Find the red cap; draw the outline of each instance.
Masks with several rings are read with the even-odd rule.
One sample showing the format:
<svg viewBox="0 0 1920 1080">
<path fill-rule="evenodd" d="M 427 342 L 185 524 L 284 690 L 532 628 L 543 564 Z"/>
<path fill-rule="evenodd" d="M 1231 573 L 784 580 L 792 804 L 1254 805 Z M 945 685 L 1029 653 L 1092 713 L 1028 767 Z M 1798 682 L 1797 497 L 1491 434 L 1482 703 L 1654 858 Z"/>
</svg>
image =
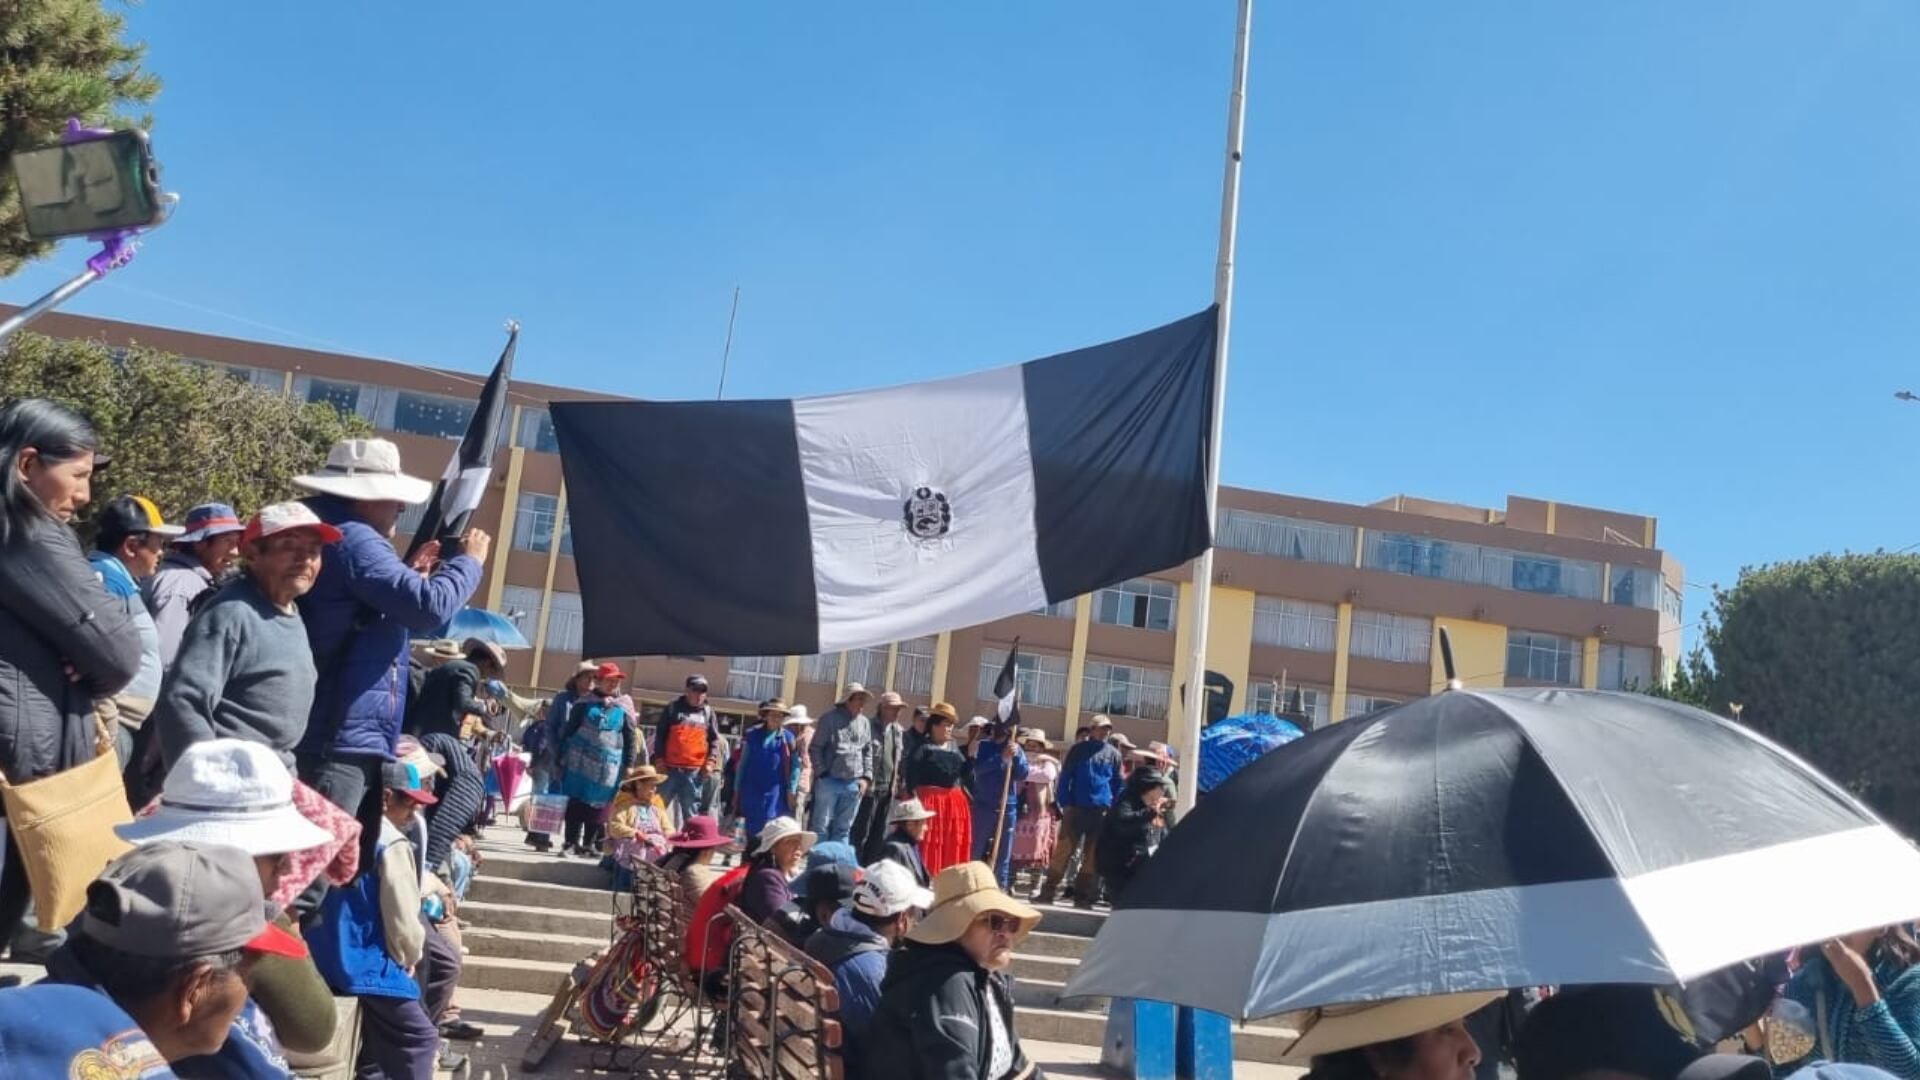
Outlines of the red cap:
<svg viewBox="0 0 1920 1080">
<path fill-rule="evenodd" d="M 609 661 L 600 663 L 595 671 L 596 678 L 604 680 L 617 679 L 625 679 L 625 673 L 616 663 Z"/>
<path fill-rule="evenodd" d="M 308 957 L 308 949 L 302 938 L 286 930 L 272 922 L 268 922 L 262 932 L 243 946 L 246 951 L 298 959 Z"/>
</svg>

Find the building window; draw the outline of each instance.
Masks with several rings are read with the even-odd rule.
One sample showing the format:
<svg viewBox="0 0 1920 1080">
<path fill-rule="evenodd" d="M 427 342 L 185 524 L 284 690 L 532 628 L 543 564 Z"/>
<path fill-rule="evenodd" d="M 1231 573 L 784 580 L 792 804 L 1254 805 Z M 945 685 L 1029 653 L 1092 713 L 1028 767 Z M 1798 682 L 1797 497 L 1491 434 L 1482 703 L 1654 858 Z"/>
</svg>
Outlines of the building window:
<svg viewBox="0 0 1920 1080">
<path fill-rule="evenodd" d="M 840 653 L 804 656 L 801 661 L 799 681 L 832 687 L 838 679 Z"/>
<path fill-rule="evenodd" d="M 1018 701 L 1038 707 L 1063 708 L 1065 704 L 1069 658 L 1023 650 L 1017 659 L 1015 675 L 1018 686 Z M 1006 662 L 1008 652 L 1006 648 L 989 647 L 982 649 L 977 696 L 983 700 L 994 700 L 994 686 Z"/>
<path fill-rule="evenodd" d="M 937 636 L 927 636 L 900 642 L 897 648 L 892 689 L 913 700 L 922 700 L 932 695 L 934 659 L 937 647 Z"/>
<path fill-rule="evenodd" d="M 1397 662 L 1426 664 L 1430 662 L 1432 630 L 1431 620 L 1424 617 L 1355 610 L 1352 617 L 1350 651 L 1352 655 Z"/>
<path fill-rule="evenodd" d="M 1178 593 L 1176 584 L 1152 579 L 1136 579 L 1100 590 L 1094 596 L 1094 619 L 1100 623 L 1164 631 L 1172 629 Z"/>
<path fill-rule="evenodd" d="M 1677 623 L 1683 622 L 1683 598 L 1681 590 L 1663 581 L 1660 596 L 1660 611 Z"/>
<path fill-rule="evenodd" d="M 726 692 L 729 697 L 757 703 L 780 695 L 784 676 L 785 658 L 776 656 L 759 657 L 733 657 L 729 660 Z"/>
<path fill-rule="evenodd" d="M 847 671 L 846 680 L 847 684 L 858 683 L 877 696 L 885 687 L 887 668 L 888 649 L 884 647 L 849 650 L 847 654 Z"/>
<path fill-rule="evenodd" d="M 531 409 L 523 408 L 514 445 L 532 451 L 557 454 L 559 449 L 555 431 L 549 411 L 545 409 Z"/>
<path fill-rule="evenodd" d="M 1509 631 L 1508 640 L 1507 676 L 1536 682 L 1573 686 L 1580 683 L 1581 642 L 1575 639 L 1552 634 L 1514 629 Z"/>
<path fill-rule="evenodd" d="M 1351 566 L 1353 562 L 1357 530 L 1353 527 L 1228 508 L 1222 510 L 1217 545 L 1223 548 L 1302 561 Z"/>
<path fill-rule="evenodd" d="M 515 625 L 530 644 L 534 642 L 542 598 L 542 589 L 515 585 L 506 585 L 502 591 L 501 608 L 499 613 Z"/>
<path fill-rule="evenodd" d="M 402 390 L 396 393 L 390 430 L 398 432 L 453 439 L 462 439 L 476 409 L 475 402 L 410 391 Z"/>
<path fill-rule="evenodd" d="M 1652 569 L 1620 566 L 1613 566 L 1609 601 L 1615 605 L 1630 606 L 1648 609 L 1656 609 L 1660 589 L 1663 583 L 1658 572 Z"/>
<path fill-rule="evenodd" d="M 1401 699 L 1383 696 L 1357 693 L 1350 691 L 1346 703 L 1344 719 L 1350 719 L 1371 714 L 1401 703 Z"/>
<path fill-rule="evenodd" d="M 578 593 L 556 591 L 552 594 L 549 605 L 545 650 L 576 655 L 581 652 L 583 640 L 583 624 L 581 598 Z"/>
<path fill-rule="evenodd" d="M 513 548 L 517 550 L 543 554 L 550 552 L 556 525 L 560 530 L 560 554 L 572 557 L 571 531 L 564 521 L 559 521 L 559 504 L 556 496 L 538 493 L 522 492 L 518 497 L 514 522 Z"/>
<path fill-rule="evenodd" d="M 363 387 L 356 383 L 327 380 L 314 377 L 301 377 L 296 379 L 295 394 L 307 402 L 331 405 L 342 416 L 360 415 Z M 373 393 L 368 393 L 363 396 L 371 403 Z"/>
<path fill-rule="evenodd" d="M 1090 660 L 1086 662 L 1083 683 L 1082 709 L 1087 712 L 1165 721 L 1169 707 L 1171 676 L 1170 670 Z"/>
<path fill-rule="evenodd" d="M 1646 690 L 1656 686 L 1654 649 L 1620 644 L 1604 643 L 1600 646 L 1597 688 L 1604 690 Z"/>
<path fill-rule="evenodd" d="M 1335 646 L 1337 637 L 1337 608 L 1332 605 L 1263 596 L 1256 599 L 1252 635 L 1254 642 L 1316 652 L 1332 652 Z"/>
<path fill-rule="evenodd" d="M 1462 583 L 1596 601 L 1601 598 L 1601 563 L 1536 554 L 1411 534 L 1380 532 L 1366 534 L 1361 564 L 1366 568 Z"/>
<path fill-rule="evenodd" d="M 1277 680 L 1266 680 L 1249 686 L 1249 704 L 1252 712 L 1280 716 L 1292 701 L 1295 691 L 1299 693 L 1301 711 L 1307 718 L 1311 728 L 1324 727 L 1330 720 L 1331 689 L 1306 685 L 1289 684 L 1283 694 Z"/>
<path fill-rule="evenodd" d="M 1033 614 L 1049 617 L 1071 619 L 1076 617 L 1077 597 L 1054 602 L 1034 611 Z"/>
</svg>

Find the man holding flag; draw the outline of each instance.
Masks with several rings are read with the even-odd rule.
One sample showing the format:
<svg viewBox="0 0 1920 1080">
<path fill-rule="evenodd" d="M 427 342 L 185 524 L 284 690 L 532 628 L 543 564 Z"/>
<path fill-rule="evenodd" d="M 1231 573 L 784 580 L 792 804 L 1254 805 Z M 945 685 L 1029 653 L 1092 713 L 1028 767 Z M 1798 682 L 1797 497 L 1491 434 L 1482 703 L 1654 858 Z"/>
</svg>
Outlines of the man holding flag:
<svg viewBox="0 0 1920 1080">
<path fill-rule="evenodd" d="M 990 864 L 1002 889 L 1009 888 L 1014 831 L 1018 817 L 1019 785 L 1030 772 L 1025 752 L 1018 746 L 1017 669 L 1018 645 L 1016 641 L 995 684 L 996 715 L 985 736 L 976 740 L 971 750 L 974 754 L 973 860 Z"/>
</svg>

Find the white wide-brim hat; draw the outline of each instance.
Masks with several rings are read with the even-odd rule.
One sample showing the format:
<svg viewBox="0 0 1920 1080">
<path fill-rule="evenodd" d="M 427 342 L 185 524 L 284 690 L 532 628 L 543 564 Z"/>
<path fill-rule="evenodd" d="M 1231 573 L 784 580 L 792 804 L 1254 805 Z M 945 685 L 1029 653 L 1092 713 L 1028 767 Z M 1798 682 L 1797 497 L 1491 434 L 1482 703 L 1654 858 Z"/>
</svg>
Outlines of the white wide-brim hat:
<svg viewBox="0 0 1920 1080">
<path fill-rule="evenodd" d="M 758 835 L 758 851 L 769 851 L 780 841 L 796 836 L 801 837 L 801 846 L 803 850 L 810 849 L 817 840 L 817 834 L 802 829 L 793 817 L 781 816 L 769 820 Z"/>
<path fill-rule="evenodd" d="M 319 847 L 334 841 L 329 833 L 301 815 L 291 802 L 265 809 L 238 811 L 213 811 L 170 806 L 163 800 L 153 814 L 113 827 L 117 837 L 136 845 L 164 840 L 235 847 L 253 856 L 274 856 Z"/>
<path fill-rule="evenodd" d="M 1289 1014 L 1290 1025 L 1302 1034 L 1286 1049 L 1289 1056 L 1308 1057 L 1367 1046 L 1415 1035 L 1460 1019 L 1503 996 L 1502 992 L 1473 992 L 1405 998 L 1304 1010 Z"/>
<path fill-rule="evenodd" d="M 325 466 L 314 473 L 295 477 L 292 482 L 301 488 L 353 500 L 376 501 L 396 501 L 408 504 L 423 504 L 430 497 L 433 485 L 430 481 L 407 475 L 401 471 L 399 449 L 387 439 L 341 439 L 330 448 Z"/>
</svg>

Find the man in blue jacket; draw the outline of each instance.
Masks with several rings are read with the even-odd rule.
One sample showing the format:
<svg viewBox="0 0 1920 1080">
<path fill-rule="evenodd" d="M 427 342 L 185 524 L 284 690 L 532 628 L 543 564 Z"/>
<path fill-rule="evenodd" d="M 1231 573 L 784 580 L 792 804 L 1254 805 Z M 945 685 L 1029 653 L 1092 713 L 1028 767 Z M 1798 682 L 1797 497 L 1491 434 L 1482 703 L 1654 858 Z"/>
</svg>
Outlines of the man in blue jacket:
<svg viewBox="0 0 1920 1080">
<path fill-rule="evenodd" d="M 479 584 L 492 539 L 480 529 L 470 530 L 462 539 L 460 552 L 443 559 L 437 542 L 427 544 L 409 566 L 395 551 L 391 540 L 403 506 L 426 502 L 433 485 L 401 472 L 398 447 L 384 439 L 344 439 L 332 446 L 323 469 L 294 479 L 295 484 L 317 494 L 306 501 L 322 521 L 340 528 L 344 538 L 328 546 L 315 586 L 299 600 L 318 679 L 306 731 L 295 753 L 300 778 L 362 823 L 360 868 L 370 868 L 382 818 L 381 766 L 392 759 L 407 707 L 410 638 L 444 626 L 468 601 Z M 321 890 L 312 890 L 297 905 L 305 912 L 318 903 Z"/>
<path fill-rule="evenodd" d="M 814 933 L 805 944 L 805 952 L 832 972 L 840 1003 L 845 1073 L 848 1080 L 858 1080 L 865 1075 L 865 1044 L 874 1011 L 878 1004 L 890 953 L 912 928 L 919 913 L 933 904 L 933 893 L 916 882 L 912 873 L 898 863 L 884 859 L 865 868 L 848 905 L 835 910 L 826 926 Z"/>
<path fill-rule="evenodd" d="M 1074 903 L 1081 908 L 1091 908 L 1097 887 L 1095 850 L 1107 813 L 1124 785 L 1121 753 L 1107 742 L 1113 723 L 1104 715 L 1094 716 L 1090 739 L 1074 744 L 1062 765 L 1056 800 L 1062 809 L 1060 832 L 1049 871 L 1035 904 L 1053 903 L 1059 886 L 1076 851 L 1080 852 L 1081 860 L 1073 889 Z"/>
</svg>

